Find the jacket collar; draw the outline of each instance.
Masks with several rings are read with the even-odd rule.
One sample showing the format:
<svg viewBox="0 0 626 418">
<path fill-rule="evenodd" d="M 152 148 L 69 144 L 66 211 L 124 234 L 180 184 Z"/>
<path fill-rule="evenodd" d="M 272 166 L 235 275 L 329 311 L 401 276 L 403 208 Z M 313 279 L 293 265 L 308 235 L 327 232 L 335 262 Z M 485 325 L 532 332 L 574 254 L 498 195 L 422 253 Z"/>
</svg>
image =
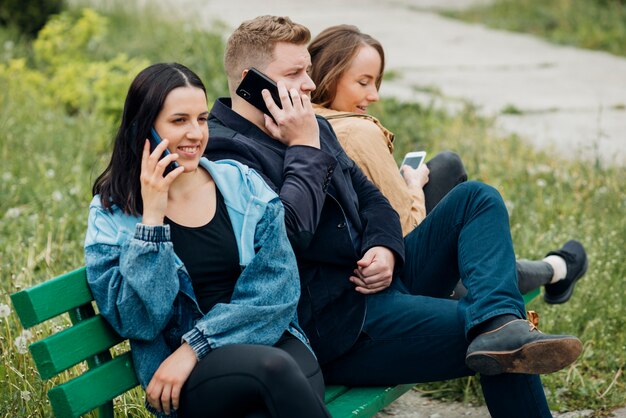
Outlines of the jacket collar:
<svg viewBox="0 0 626 418">
<path fill-rule="evenodd" d="M 317 104 L 313 104 L 314 110 L 316 114 L 323 117 L 328 120 L 347 118 L 356 118 L 365 119 L 370 121 L 376 124 L 381 130 L 384 136 L 392 143 L 393 143 L 395 135 L 381 124 L 379 120 L 373 116 L 368 114 L 364 114 L 349 112 L 338 111 L 321 106 Z"/>
<path fill-rule="evenodd" d="M 250 176 L 253 171 L 245 165 L 233 160 L 227 159 L 216 162 L 210 161 L 205 157 L 200 158 L 200 165 L 208 171 L 211 175 L 226 202 L 234 206 L 244 209 L 251 197 L 255 197 L 266 204 L 277 196 L 263 181 L 251 181 Z"/>
<path fill-rule="evenodd" d="M 220 121 L 222 125 L 245 137 L 259 141 L 265 145 L 282 153 L 286 150 L 287 146 L 269 136 L 254 124 L 233 110 L 232 109 L 232 100 L 228 97 L 221 97 L 215 101 L 210 113 L 212 117 L 214 117 Z"/>
</svg>

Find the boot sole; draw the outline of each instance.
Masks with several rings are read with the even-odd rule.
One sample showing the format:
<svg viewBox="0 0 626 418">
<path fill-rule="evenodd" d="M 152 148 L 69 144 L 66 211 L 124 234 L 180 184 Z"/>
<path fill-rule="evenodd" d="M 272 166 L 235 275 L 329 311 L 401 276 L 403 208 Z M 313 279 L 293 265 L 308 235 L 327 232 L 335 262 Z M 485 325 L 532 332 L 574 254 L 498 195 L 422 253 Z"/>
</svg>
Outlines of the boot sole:
<svg viewBox="0 0 626 418">
<path fill-rule="evenodd" d="M 547 374 L 560 370 L 574 362 L 582 352 L 582 342 L 576 338 L 561 338 L 563 339 L 545 340 L 528 343 L 516 350 L 504 352 L 484 351 L 478 351 L 466 356 L 466 363 L 469 368 L 484 375 L 495 375 L 504 373 Z"/>
</svg>

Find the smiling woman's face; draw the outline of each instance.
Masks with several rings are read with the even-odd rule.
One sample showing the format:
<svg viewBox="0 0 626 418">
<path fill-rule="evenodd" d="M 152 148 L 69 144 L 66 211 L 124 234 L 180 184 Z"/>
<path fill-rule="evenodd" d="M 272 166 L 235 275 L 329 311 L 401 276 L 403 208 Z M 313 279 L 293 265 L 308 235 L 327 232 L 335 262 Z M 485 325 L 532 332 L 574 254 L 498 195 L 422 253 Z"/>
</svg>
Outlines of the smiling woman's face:
<svg viewBox="0 0 626 418">
<path fill-rule="evenodd" d="M 194 171 L 197 167 L 208 141 L 208 108 L 205 94 L 202 89 L 194 87 L 180 87 L 172 90 L 165 99 L 163 106 L 154 123 L 154 127 L 161 138 L 169 140 L 168 150 L 172 153 L 176 153 L 180 156 L 176 162 L 185 167 L 185 174 Z"/>
<path fill-rule="evenodd" d="M 380 74 L 381 68 L 381 58 L 378 52 L 372 47 L 368 45 L 362 45 L 348 68 L 343 74 L 337 83 L 336 92 L 335 97 L 330 106 L 333 110 L 365 114 L 369 104 L 379 100 L 378 90 L 376 86 L 376 81 Z"/>
</svg>

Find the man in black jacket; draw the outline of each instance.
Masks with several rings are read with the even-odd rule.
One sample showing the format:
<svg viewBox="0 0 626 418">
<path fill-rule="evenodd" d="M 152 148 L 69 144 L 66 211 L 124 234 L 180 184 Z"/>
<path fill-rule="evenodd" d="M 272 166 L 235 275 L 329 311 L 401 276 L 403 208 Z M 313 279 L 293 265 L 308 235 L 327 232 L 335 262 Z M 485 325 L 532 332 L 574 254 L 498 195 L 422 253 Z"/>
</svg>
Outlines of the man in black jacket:
<svg viewBox="0 0 626 418">
<path fill-rule="evenodd" d="M 581 352 L 581 342 L 574 337 L 542 334 L 525 320 L 524 304 L 516 284 L 515 262 L 506 209 L 496 189 L 473 181 L 455 188 L 416 230 L 403 239 L 398 217 L 384 197 L 342 150 L 329 124 L 313 112 L 309 96 L 315 85 L 306 73 L 311 64 L 306 44 L 311 36 L 306 28 L 283 17 L 263 16 L 243 23 L 229 38 L 224 58 L 232 99 L 218 99 L 209 114 L 210 138 L 205 154 L 211 159 L 235 159 L 260 172 L 285 205 L 285 224 L 298 260 L 302 291 L 298 317 L 320 361 L 327 383 L 353 385 L 384 385 L 448 379 L 480 372 L 486 402 L 493 416 L 550 416 L 538 373 L 551 373 L 573 362 Z M 267 91 L 262 94 L 272 117 L 266 115 L 235 94 L 236 87 L 251 67 L 256 67 L 278 82 L 280 108 Z M 469 292 L 460 302 L 446 299 L 460 276 Z"/>
</svg>

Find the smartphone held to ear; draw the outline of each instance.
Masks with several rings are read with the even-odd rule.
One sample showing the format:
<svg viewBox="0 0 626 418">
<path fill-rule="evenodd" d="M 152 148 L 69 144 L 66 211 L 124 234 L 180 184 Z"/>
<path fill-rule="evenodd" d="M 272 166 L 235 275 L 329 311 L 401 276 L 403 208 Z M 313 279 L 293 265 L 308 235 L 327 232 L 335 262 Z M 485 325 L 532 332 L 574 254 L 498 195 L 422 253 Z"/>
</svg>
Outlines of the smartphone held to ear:
<svg viewBox="0 0 626 418">
<path fill-rule="evenodd" d="M 269 116 L 272 116 L 266 105 L 261 92 L 265 89 L 269 91 L 274 101 L 280 109 L 282 107 L 277 86 L 275 82 L 263 73 L 253 67 L 250 67 L 236 90 L 236 94 Z"/>
<path fill-rule="evenodd" d="M 426 151 L 417 151 L 415 152 L 411 152 L 407 153 L 402 162 L 400 166 L 400 170 L 404 165 L 407 165 L 415 169 L 416 169 L 425 161 Z"/>
<path fill-rule="evenodd" d="M 161 138 L 153 127 L 152 127 L 150 131 L 149 137 L 150 145 L 150 152 L 152 153 L 156 148 L 158 144 L 162 142 Z M 166 176 L 170 172 L 180 166 L 176 161 L 172 161 L 166 168 L 163 175 Z M 170 151 L 166 148 L 160 158 L 161 159 L 170 154 Z"/>
</svg>

